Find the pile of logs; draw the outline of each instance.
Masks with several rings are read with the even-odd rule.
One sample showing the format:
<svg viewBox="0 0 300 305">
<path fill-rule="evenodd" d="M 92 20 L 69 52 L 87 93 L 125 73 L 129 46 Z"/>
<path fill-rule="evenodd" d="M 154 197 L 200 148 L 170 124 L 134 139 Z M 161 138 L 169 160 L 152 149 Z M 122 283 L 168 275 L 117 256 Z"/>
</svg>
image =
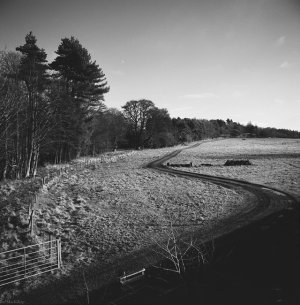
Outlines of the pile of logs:
<svg viewBox="0 0 300 305">
<path fill-rule="evenodd" d="M 235 166 L 248 165 L 252 165 L 250 161 L 248 160 L 227 160 L 224 165 L 227 166 Z"/>
</svg>

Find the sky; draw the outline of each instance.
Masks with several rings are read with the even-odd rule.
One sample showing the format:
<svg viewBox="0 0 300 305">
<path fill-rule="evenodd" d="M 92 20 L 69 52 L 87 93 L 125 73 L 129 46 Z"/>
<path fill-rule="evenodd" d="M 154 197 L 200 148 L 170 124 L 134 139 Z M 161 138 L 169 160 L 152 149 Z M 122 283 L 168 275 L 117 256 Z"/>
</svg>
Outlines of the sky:
<svg viewBox="0 0 300 305">
<path fill-rule="evenodd" d="M 172 117 L 184 117 L 204 119 L 232 119 L 243 124 L 250 122 L 262 127 L 286 128 L 300 131 L 300 0 L 111 0 L 50 0 L 0 0 L 0 50 L 12 50 L 25 43 L 25 35 L 32 31 L 36 37 L 38 46 L 45 49 L 50 63 L 56 56 L 55 52 L 62 38 L 74 36 L 86 48 L 105 74 L 111 91 L 105 95 L 105 105 L 122 110 L 121 106 L 133 99 L 151 99 L 158 108 L 167 108 Z"/>
</svg>

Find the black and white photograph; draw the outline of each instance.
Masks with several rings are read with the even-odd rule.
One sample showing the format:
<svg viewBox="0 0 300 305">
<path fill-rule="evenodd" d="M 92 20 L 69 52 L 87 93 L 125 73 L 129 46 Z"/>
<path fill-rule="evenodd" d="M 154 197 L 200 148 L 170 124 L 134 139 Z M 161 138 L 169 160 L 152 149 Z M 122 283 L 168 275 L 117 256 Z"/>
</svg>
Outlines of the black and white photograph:
<svg viewBox="0 0 300 305">
<path fill-rule="evenodd" d="M 69 305 L 300 305 L 300 0 L 0 0 L 0 304 Z"/>
</svg>

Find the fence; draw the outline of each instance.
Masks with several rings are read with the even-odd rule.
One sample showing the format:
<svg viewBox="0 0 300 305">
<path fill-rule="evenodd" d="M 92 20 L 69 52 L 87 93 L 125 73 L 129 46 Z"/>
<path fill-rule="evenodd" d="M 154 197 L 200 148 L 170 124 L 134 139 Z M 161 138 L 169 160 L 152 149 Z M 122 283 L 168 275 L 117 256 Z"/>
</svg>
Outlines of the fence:
<svg viewBox="0 0 300 305">
<path fill-rule="evenodd" d="M 144 277 L 146 269 L 144 267 L 143 269 L 134 273 L 120 277 L 120 283 L 123 285 L 128 283 L 131 282 L 135 281 L 143 277 Z"/>
<path fill-rule="evenodd" d="M 0 286 L 12 283 L 47 272 L 57 269 L 61 268 L 61 243 L 60 239 L 54 239 L 49 241 L 38 244 L 31 245 L 26 247 L 8 251 L 0 253 Z"/>
</svg>

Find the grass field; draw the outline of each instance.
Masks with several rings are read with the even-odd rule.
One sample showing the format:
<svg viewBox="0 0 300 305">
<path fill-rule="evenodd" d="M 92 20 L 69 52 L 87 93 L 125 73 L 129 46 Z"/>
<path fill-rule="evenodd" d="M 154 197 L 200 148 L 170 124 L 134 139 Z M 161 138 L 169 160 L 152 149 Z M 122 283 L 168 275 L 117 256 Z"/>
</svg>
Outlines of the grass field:
<svg viewBox="0 0 300 305">
<path fill-rule="evenodd" d="M 288 192 L 300 199 L 300 139 L 273 139 L 228 139 L 212 142 L 207 142 L 195 148 L 189 149 L 184 151 L 171 161 L 175 163 L 193 163 L 193 167 L 184 169 L 189 171 L 211 175 L 241 179 L 252 182 L 274 187 Z M 223 166 L 227 159 L 248 159 L 253 164 L 249 166 Z M 213 166 L 201 166 L 201 164 L 210 164 Z"/>
<path fill-rule="evenodd" d="M 64 261 L 73 265 L 81 262 L 90 263 L 93 259 L 94 253 L 103 262 L 111 260 L 114 255 L 126 254 L 141 247 L 141 240 L 153 238 L 161 233 L 161 228 L 168 225 L 170 220 L 175 224 L 188 227 L 195 226 L 199 227 L 216 217 L 218 208 L 218 218 L 233 213 L 244 207 L 245 201 L 242 195 L 230 190 L 206 183 L 162 174 L 142 167 L 145 163 L 164 154 L 168 150 L 144 150 L 136 153 L 116 162 L 101 166 L 97 169 L 85 169 L 70 175 L 69 173 L 62 175 L 58 181 L 49 187 L 43 197 L 44 204 L 41 210 L 40 217 L 41 221 L 48 219 L 48 229 L 53 230 L 62 236 Z"/>
<path fill-rule="evenodd" d="M 23 225 L 27 223 L 29 203 L 37 192 L 38 209 L 36 215 L 36 222 L 39 234 L 48 231 L 62 237 L 63 273 L 56 275 L 45 275 L 20 283 L 9 293 L 5 291 L 0 297 L 0 301 L 6 300 L 12 292 L 16 295 L 51 281 L 55 281 L 57 276 L 66 278 L 75 270 L 84 270 L 90 266 L 96 266 L 100 269 L 105 266 L 122 262 L 122 257 L 149 246 L 153 241 L 165 238 L 164 229 L 169 226 L 170 221 L 181 230 L 201 230 L 213 225 L 220 220 L 240 212 L 251 204 L 253 196 L 244 192 L 239 192 L 196 180 L 163 174 L 144 167 L 147 163 L 184 146 L 165 149 L 110 153 L 104 156 L 90 159 L 93 163 L 87 164 L 83 158 L 62 166 L 65 170 L 56 175 L 57 166 L 51 166 L 41 169 L 44 173 L 53 173 L 50 180 L 42 189 L 37 179 L 5 182 L 0 184 L 0 218 L 2 225 L 0 251 L 24 246 L 21 237 Z M 226 139 L 221 141 L 203 142 L 200 146 L 182 151 L 171 163 L 193 163 L 193 167 L 183 169 L 195 172 L 241 179 L 280 188 L 300 197 L 299 189 L 300 175 L 300 140 L 280 139 Z M 253 166 L 222 166 L 227 159 L 249 159 Z M 201 166 L 202 163 L 211 163 L 210 167 Z"/>
<path fill-rule="evenodd" d="M 1 216 L 5 229 L 1 233 L 0 252 L 9 249 L 23 246 L 19 236 L 21 231 L 19 226 L 11 223 L 11 215 L 18 218 L 19 223 L 26 223 L 28 215 L 28 205 L 35 191 L 38 195 L 38 209 L 36 213 L 36 224 L 40 233 L 50 231 L 62 238 L 62 251 L 64 270 L 64 276 L 79 268 L 84 268 L 91 264 L 106 265 L 125 255 L 151 244 L 155 240 L 165 238 L 163 231 L 171 222 L 183 230 L 198 230 L 208 226 L 219 219 L 238 213 L 250 204 L 249 194 L 241 193 L 211 184 L 189 179 L 159 173 L 153 170 L 144 168 L 144 165 L 176 149 L 176 147 L 157 150 L 146 150 L 127 153 L 110 154 L 104 161 L 98 162 L 96 157 L 95 164 L 78 167 L 84 160 L 79 159 L 65 166 L 65 170 L 59 175 L 55 176 L 42 188 L 38 190 L 38 182 L 34 180 L 5 182 L 1 186 L 2 198 L 0 204 Z M 20 291 L 26 291 L 51 278 L 55 281 L 55 276 L 44 275 L 21 283 Z M 43 171 L 50 171 L 54 169 L 52 165 Z M 14 239 L 9 238 L 14 234 Z"/>
</svg>

